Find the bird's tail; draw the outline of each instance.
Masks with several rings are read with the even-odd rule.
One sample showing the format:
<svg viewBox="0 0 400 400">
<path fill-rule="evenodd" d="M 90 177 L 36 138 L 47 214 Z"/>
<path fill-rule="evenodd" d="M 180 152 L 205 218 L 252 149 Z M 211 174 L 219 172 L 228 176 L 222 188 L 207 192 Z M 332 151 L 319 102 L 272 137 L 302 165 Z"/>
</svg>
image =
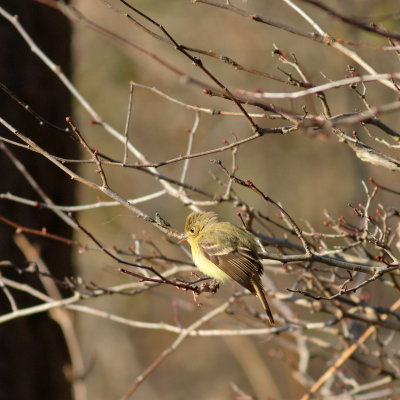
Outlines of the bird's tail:
<svg viewBox="0 0 400 400">
<path fill-rule="evenodd" d="M 261 280 L 257 281 L 256 280 L 252 280 L 252 285 L 254 289 L 255 293 L 260 300 L 268 316 L 270 323 L 274 326 L 275 322 L 270 308 L 262 285 Z"/>
</svg>

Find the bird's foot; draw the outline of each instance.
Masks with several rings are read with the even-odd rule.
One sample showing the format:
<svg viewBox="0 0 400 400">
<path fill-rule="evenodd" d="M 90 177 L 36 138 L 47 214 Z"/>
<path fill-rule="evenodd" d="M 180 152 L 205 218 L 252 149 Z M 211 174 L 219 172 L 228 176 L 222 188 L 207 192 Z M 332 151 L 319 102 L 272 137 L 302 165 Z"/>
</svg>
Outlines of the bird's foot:
<svg viewBox="0 0 400 400">
<path fill-rule="evenodd" d="M 207 292 L 216 293 L 219 288 L 221 282 L 215 279 L 212 279 L 200 285 L 201 289 L 201 291 Z"/>
</svg>

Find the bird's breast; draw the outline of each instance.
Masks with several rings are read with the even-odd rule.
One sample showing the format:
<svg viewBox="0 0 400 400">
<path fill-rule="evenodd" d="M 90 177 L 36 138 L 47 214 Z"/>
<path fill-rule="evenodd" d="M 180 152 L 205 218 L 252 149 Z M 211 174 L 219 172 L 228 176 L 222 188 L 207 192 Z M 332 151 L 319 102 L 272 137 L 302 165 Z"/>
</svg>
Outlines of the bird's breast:
<svg viewBox="0 0 400 400">
<path fill-rule="evenodd" d="M 192 247 L 192 257 L 195 264 L 201 272 L 210 277 L 222 281 L 226 281 L 232 279 L 216 265 L 204 256 L 200 249 L 197 247 Z"/>
</svg>

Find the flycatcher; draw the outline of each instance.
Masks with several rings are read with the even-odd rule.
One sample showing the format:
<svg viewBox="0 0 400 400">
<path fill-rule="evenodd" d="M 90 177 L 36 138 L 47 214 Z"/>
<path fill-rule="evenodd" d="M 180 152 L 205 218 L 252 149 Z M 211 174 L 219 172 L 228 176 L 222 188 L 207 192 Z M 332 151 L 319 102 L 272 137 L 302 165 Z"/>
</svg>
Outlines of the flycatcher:
<svg viewBox="0 0 400 400">
<path fill-rule="evenodd" d="M 266 298 L 261 279 L 263 272 L 263 267 L 257 253 L 257 244 L 255 238 L 251 233 L 236 226 L 228 222 L 220 221 L 218 215 L 213 212 L 200 213 L 194 212 L 187 216 L 185 226 L 185 237 L 178 243 L 181 243 L 187 240 L 191 247 L 193 260 L 195 264 L 202 272 L 208 276 L 221 281 L 234 280 L 259 298 L 267 314 L 271 324 L 274 324 L 274 319 Z"/>
</svg>

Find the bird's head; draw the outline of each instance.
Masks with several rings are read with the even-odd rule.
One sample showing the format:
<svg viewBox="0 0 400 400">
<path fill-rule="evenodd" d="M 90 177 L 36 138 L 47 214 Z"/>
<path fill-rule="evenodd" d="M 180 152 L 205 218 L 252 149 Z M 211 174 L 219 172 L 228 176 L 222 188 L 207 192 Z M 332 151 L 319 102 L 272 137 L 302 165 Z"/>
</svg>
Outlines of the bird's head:
<svg viewBox="0 0 400 400">
<path fill-rule="evenodd" d="M 199 213 L 201 212 L 193 212 L 188 215 L 186 219 L 184 232 L 185 236 L 179 243 L 181 243 L 187 240 L 191 243 L 191 240 L 196 238 L 205 228 L 212 224 L 216 223 L 219 219 L 217 214 L 213 212 Z"/>
</svg>

